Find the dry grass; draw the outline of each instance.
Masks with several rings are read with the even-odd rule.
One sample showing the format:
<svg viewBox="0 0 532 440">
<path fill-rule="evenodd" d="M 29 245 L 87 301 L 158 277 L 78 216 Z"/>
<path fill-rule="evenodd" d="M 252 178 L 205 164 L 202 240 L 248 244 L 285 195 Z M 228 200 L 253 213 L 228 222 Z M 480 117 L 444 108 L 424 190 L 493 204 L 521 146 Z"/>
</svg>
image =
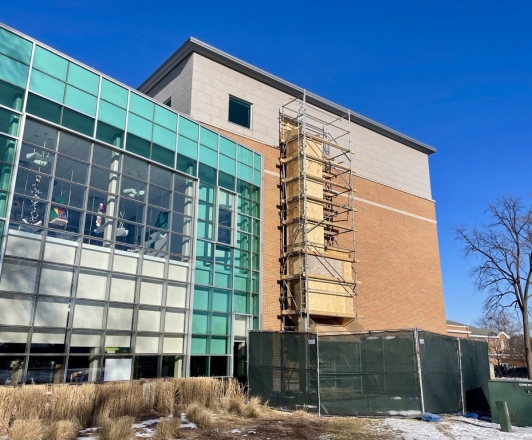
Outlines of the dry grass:
<svg viewBox="0 0 532 440">
<path fill-rule="evenodd" d="M 50 388 L 51 393 L 50 400 L 50 414 L 49 418 L 51 422 L 66 420 L 76 423 L 83 427 L 88 427 L 91 422 L 93 412 L 96 399 L 102 387 L 94 384 L 87 384 L 80 386 L 61 385 Z"/>
<path fill-rule="evenodd" d="M 43 440 L 43 425 L 42 420 L 38 419 L 32 419 L 28 420 L 20 419 L 14 421 L 12 429 L 10 433 L 10 440 Z"/>
<path fill-rule="evenodd" d="M 77 424 L 71 421 L 67 420 L 62 420 L 54 422 L 50 425 L 46 431 L 44 436 L 44 440 L 76 440 L 78 432 L 80 428 Z"/>
<path fill-rule="evenodd" d="M 227 405 L 227 410 L 230 414 L 231 413 L 239 415 L 243 412 L 245 405 L 244 401 L 241 398 L 232 396 L 234 397 L 229 398 Z"/>
<path fill-rule="evenodd" d="M 157 426 L 155 435 L 154 440 L 173 440 L 179 437 L 179 429 L 181 422 L 180 416 L 179 418 L 165 418 L 160 421 Z"/>
<path fill-rule="evenodd" d="M 96 426 L 102 426 L 107 419 L 116 419 L 127 416 L 132 417 L 136 420 L 143 414 L 147 413 L 152 409 L 150 403 L 150 396 L 146 396 L 147 402 L 145 399 L 145 390 L 149 387 L 143 387 L 143 384 L 138 382 L 124 382 L 120 383 L 114 383 L 99 385 L 99 387 L 92 415 L 92 424 Z"/>
<path fill-rule="evenodd" d="M 108 419 L 103 422 L 101 427 L 98 432 L 99 436 L 99 440 L 134 440 L 135 434 L 132 426 L 135 421 L 134 417 L 129 417 L 121 417 L 117 419 Z"/>
<path fill-rule="evenodd" d="M 262 416 L 264 408 L 259 397 L 253 397 L 251 398 L 250 398 L 245 408 L 245 409 L 244 413 L 246 417 L 251 418 L 258 418 Z"/>
<path fill-rule="evenodd" d="M 202 406 L 198 404 L 194 403 L 187 407 L 186 413 L 187 419 L 191 422 L 195 423 L 198 428 L 205 429 L 210 429 L 212 425 L 212 414 Z"/>
</svg>

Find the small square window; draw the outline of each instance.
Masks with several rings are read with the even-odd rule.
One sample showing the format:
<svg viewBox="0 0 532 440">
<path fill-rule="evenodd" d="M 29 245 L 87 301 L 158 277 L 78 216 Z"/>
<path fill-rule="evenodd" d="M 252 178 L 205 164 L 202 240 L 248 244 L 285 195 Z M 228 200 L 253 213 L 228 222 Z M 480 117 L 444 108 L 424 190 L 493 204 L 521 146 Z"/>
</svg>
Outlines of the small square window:
<svg viewBox="0 0 532 440">
<path fill-rule="evenodd" d="M 232 96 L 229 96 L 229 121 L 247 128 L 251 128 L 251 103 L 246 102 Z"/>
</svg>

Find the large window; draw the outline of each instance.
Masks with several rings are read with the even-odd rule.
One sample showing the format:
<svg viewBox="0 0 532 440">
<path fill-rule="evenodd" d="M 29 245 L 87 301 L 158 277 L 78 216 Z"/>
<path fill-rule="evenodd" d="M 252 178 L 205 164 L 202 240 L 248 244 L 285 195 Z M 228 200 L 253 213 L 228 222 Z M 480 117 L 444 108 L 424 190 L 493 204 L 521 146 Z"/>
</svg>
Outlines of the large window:
<svg viewBox="0 0 532 440">
<path fill-rule="evenodd" d="M 243 126 L 247 128 L 251 128 L 251 112 L 252 104 L 232 96 L 229 96 L 229 114 L 228 121 Z"/>
</svg>

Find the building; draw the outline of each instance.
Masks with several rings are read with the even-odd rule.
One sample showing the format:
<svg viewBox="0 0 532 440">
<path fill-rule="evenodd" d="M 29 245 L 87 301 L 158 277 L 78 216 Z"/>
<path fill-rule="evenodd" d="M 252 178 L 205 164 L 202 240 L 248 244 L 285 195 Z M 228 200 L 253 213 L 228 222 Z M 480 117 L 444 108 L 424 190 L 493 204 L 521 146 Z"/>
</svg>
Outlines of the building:
<svg viewBox="0 0 532 440">
<path fill-rule="evenodd" d="M 420 328 L 445 333 L 445 323 L 434 206 L 430 191 L 428 157 L 434 149 L 280 80 L 193 39 L 186 42 L 136 91 L 10 28 L 0 25 L 0 144 L 1 158 L 0 226 L 2 231 L 0 290 L 0 382 L 4 384 L 76 382 L 160 377 L 245 375 L 246 333 L 251 329 L 285 329 Z"/>
<path fill-rule="evenodd" d="M 515 353 L 512 353 L 510 342 L 511 337 L 506 333 L 502 331 L 498 332 L 490 329 L 477 327 L 450 320 L 446 321 L 448 335 L 461 338 L 469 338 L 481 341 L 486 341 L 488 344 L 489 355 L 491 365 L 497 365 L 506 364 L 515 365 L 520 367 L 524 365 L 519 359 L 515 359 Z"/>
</svg>

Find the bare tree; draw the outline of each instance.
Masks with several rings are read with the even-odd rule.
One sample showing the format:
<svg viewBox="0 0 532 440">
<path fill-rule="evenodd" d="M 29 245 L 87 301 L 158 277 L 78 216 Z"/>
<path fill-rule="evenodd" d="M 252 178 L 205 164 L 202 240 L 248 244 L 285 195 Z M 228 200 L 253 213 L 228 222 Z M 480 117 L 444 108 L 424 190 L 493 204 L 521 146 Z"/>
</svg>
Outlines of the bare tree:
<svg viewBox="0 0 532 440">
<path fill-rule="evenodd" d="M 505 308 L 494 310 L 484 310 L 484 314 L 474 323 L 479 327 L 492 330 L 497 336 L 503 332 L 511 339 L 507 341 L 498 337 L 487 340 L 492 355 L 495 359 L 498 365 L 502 364 L 504 359 L 511 358 L 520 361 L 524 358 L 524 349 L 523 342 L 522 325 L 518 319 L 516 314 Z"/>
<path fill-rule="evenodd" d="M 525 206 L 520 197 L 507 196 L 499 198 L 494 202 L 489 204 L 486 213 L 489 221 L 484 226 L 469 228 L 461 224 L 454 228 L 456 236 L 464 245 L 464 254 L 467 259 L 475 259 L 476 264 L 471 271 L 477 290 L 486 292 L 487 296 L 483 308 L 488 311 L 495 311 L 501 308 L 514 308 L 519 311 L 523 326 L 523 335 L 528 378 L 532 380 L 532 358 L 529 321 L 529 304 L 530 286 L 532 279 L 532 206 Z"/>
</svg>

